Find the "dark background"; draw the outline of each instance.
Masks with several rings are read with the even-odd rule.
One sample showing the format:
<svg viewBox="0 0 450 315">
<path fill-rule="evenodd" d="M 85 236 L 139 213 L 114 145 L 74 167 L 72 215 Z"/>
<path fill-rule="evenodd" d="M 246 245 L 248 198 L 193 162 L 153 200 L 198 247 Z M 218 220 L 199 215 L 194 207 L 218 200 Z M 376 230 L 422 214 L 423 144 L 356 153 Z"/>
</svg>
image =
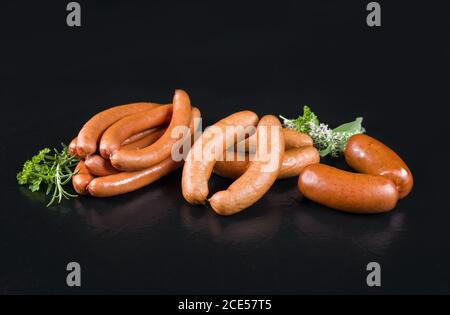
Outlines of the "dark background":
<svg viewBox="0 0 450 315">
<path fill-rule="evenodd" d="M 382 27 L 373 29 L 366 25 L 366 1 L 293 1 L 82 1 L 82 28 L 66 27 L 66 1 L 2 2 L 0 10 L 0 104 L 2 111 L 1 136 L 0 293 L 298 294 L 313 293 L 450 293 L 450 210 L 448 204 L 448 146 L 449 124 L 446 114 L 449 103 L 449 1 L 382 1 Z M 85 121 L 95 113 L 110 106 L 141 100 L 170 102 L 174 88 L 186 89 L 208 124 L 238 110 L 249 109 L 261 115 L 271 113 L 293 117 L 299 115 L 304 104 L 310 105 L 321 120 L 334 126 L 363 115 L 366 131 L 393 148 L 409 165 L 415 177 L 415 189 L 392 213 L 379 215 L 352 215 L 338 212 L 299 198 L 295 179 L 278 181 L 268 194 L 254 206 L 233 217 L 221 218 L 206 208 L 189 206 L 181 196 L 179 171 L 141 190 L 123 196 L 106 199 L 80 197 L 46 209 L 43 195 L 18 186 L 15 177 L 23 162 L 42 148 L 69 142 Z M 80 262 L 82 269 L 82 288 L 68 288 L 65 283 L 66 264 L 71 261 Z M 382 265 L 382 288 L 369 288 L 366 284 L 366 264 L 373 260 Z M 214 177 L 210 185 L 213 191 L 226 187 L 230 181 Z"/>
</svg>

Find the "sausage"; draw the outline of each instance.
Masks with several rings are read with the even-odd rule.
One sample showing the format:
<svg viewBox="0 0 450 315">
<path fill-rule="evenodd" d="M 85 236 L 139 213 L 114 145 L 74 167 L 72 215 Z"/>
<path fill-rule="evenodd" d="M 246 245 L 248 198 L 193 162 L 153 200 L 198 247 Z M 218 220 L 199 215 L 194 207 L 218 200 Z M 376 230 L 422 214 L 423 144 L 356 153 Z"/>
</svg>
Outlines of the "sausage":
<svg viewBox="0 0 450 315">
<path fill-rule="evenodd" d="M 221 215 L 232 215 L 250 206 L 259 200 L 268 191 L 275 181 L 281 168 L 284 154 L 284 138 L 280 121 L 274 115 L 267 115 L 262 117 L 257 127 L 256 134 L 257 138 L 256 158 L 249 162 L 249 166 L 245 173 L 236 180 L 225 190 L 217 192 L 209 199 L 209 203 L 215 212 Z M 268 145 L 262 145 L 264 141 Z"/>
<path fill-rule="evenodd" d="M 313 141 L 311 137 L 307 134 L 291 129 L 287 128 L 283 128 L 283 132 L 285 144 L 285 149 L 286 151 L 293 148 L 299 148 L 304 147 L 313 146 Z"/>
<path fill-rule="evenodd" d="M 80 131 L 77 138 L 77 154 L 83 158 L 96 152 L 97 148 L 97 144 L 101 136 L 106 129 L 114 123 L 124 117 L 138 112 L 142 112 L 158 106 L 160 104 L 144 102 L 137 103 L 134 103 L 112 107 L 95 115 L 88 121 L 84 125 Z"/>
<path fill-rule="evenodd" d="M 386 177 L 375 175 L 355 173 L 345 171 L 323 164 L 313 164 L 304 168 L 300 174 L 298 181 L 298 189 L 304 196 L 311 200 L 328 207 L 348 212 L 357 213 L 378 213 L 390 211 L 395 207 L 398 199 L 398 192 L 393 181 Z"/>
<path fill-rule="evenodd" d="M 162 105 L 147 111 L 134 114 L 125 117 L 116 122 L 107 129 L 103 134 L 100 141 L 99 149 L 101 156 L 108 159 L 112 153 L 119 149 L 122 143 L 130 137 L 145 130 L 169 123 L 172 115 L 172 105 Z"/>
<path fill-rule="evenodd" d="M 291 129 L 287 128 L 282 128 L 285 144 L 285 149 L 286 151 L 290 149 L 304 147 L 313 146 L 313 142 L 312 138 L 308 135 L 304 133 Z M 249 152 L 254 153 L 256 144 L 255 135 L 253 135 L 245 139 L 245 152 Z M 242 148 L 236 143 L 235 148 L 236 151 L 242 151 Z"/>
<path fill-rule="evenodd" d="M 153 127 L 152 132 L 141 138 L 132 142 L 125 144 L 128 141 L 126 141 L 122 144 L 121 149 L 126 150 L 130 150 L 141 149 L 146 147 L 152 144 L 161 137 L 164 132 L 165 132 L 166 128 L 154 128 Z M 127 140 L 130 139 L 129 137 Z"/>
<path fill-rule="evenodd" d="M 286 150 L 284 156 L 281 168 L 277 179 L 283 179 L 298 176 L 301 170 L 308 165 L 320 162 L 320 156 L 318 150 L 311 146 L 303 147 Z M 244 154 L 240 152 L 235 152 L 233 161 L 217 161 L 214 167 L 214 172 L 220 176 L 228 178 L 238 178 L 246 171 L 249 165 L 249 154 Z"/>
<path fill-rule="evenodd" d="M 68 151 L 69 155 L 74 156 L 78 158 L 77 149 L 77 137 L 76 137 L 72 139 L 68 147 Z"/>
<path fill-rule="evenodd" d="M 97 154 L 93 154 L 93 155 L 88 156 L 85 161 L 85 165 L 89 172 L 94 175 L 97 176 L 106 176 L 114 174 L 121 172 L 120 171 L 116 169 L 111 165 L 110 161 Z"/>
<path fill-rule="evenodd" d="M 122 172 L 107 176 L 96 178 L 90 182 L 87 188 L 90 194 L 97 197 L 108 197 L 122 194 L 133 191 L 150 184 L 177 169 L 182 164 L 179 162 L 175 162 L 170 157 L 165 160 L 149 168 L 143 170 L 131 172 Z"/>
<path fill-rule="evenodd" d="M 89 184 L 94 178 L 89 172 L 86 167 L 84 161 L 80 161 L 77 165 L 74 172 L 76 174 L 72 177 L 72 181 L 73 187 L 78 194 L 83 195 L 87 194 L 88 192 L 87 187 Z"/>
<path fill-rule="evenodd" d="M 136 190 L 153 182 L 175 170 L 181 166 L 182 162 L 176 162 L 170 157 L 165 160 L 147 169 L 131 172 L 123 172 L 103 177 L 99 177 L 95 179 L 89 184 L 88 189 L 91 195 L 99 197 L 107 197 L 122 194 Z M 192 108 L 192 119 L 190 125 L 190 129 L 191 133 L 194 133 L 198 126 L 195 119 L 200 117 L 200 111 L 196 108 Z M 189 134 L 183 140 L 191 141 Z"/>
<path fill-rule="evenodd" d="M 345 159 L 349 166 L 359 172 L 368 174 L 385 176 L 394 182 L 399 192 L 399 199 L 403 198 L 409 194 L 413 186 L 413 177 L 411 172 L 403 160 L 391 149 L 379 141 L 367 135 L 362 134 L 358 134 L 352 136 L 348 141 L 344 153 Z"/>
<path fill-rule="evenodd" d="M 164 160 L 170 156 L 172 147 L 175 143 L 181 139 L 182 135 L 178 137 L 172 137 L 172 133 L 173 129 L 179 126 L 187 127 L 189 125 L 191 118 L 191 106 L 188 94 L 182 90 L 176 90 L 173 99 L 173 112 L 171 121 L 166 131 L 156 142 L 149 146 L 140 150 L 118 150 L 113 153 L 110 158 L 113 166 L 118 169 L 128 171 L 141 170 L 149 167 Z"/>
<path fill-rule="evenodd" d="M 122 144 L 122 145 L 126 145 L 133 142 L 137 141 L 145 137 L 155 131 L 155 129 L 159 129 L 157 128 L 150 128 L 152 129 L 148 129 L 135 134 L 125 140 Z"/>
<path fill-rule="evenodd" d="M 258 123 L 258 117 L 254 112 L 248 111 L 242 111 L 233 114 L 219 121 L 209 128 L 206 129 L 203 133 L 194 143 L 185 160 L 185 164 L 183 168 L 182 177 L 182 192 L 186 201 L 192 204 L 204 204 L 209 192 L 208 185 L 208 181 L 211 175 L 216 159 L 216 148 L 223 148 L 228 144 L 243 140 L 246 135 L 239 132 L 242 128 L 253 127 Z M 227 130 L 232 132 L 225 132 Z"/>
</svg>

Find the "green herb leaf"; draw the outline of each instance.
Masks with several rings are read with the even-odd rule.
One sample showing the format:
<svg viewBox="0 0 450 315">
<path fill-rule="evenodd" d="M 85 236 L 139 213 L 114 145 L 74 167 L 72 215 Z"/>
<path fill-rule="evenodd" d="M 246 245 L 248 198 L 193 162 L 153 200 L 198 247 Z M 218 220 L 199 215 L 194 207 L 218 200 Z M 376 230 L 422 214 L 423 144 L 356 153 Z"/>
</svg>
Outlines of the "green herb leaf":
<svg viewBox="0 0 450 315">
<path fill-rule="evenodd" d="M 347 141 L 354 134 L 364 133 L 366 131 L 362 126 L 363 117 L 358 117 L 353 122 L 345 123 L 331 130 L 325 123 L 320 123 L 316 115 L 312 112 L 308 106 L 304 106 L 303 115 L 302 115 L 295 119 L 288 119 L 282 116 L 279 117 L 283 119 L 283 123 L 286 128 L 290 128 L 300 132 L 306 133 L 311 136 L 314 142 L 314 146 L 319 150 L 321 157 L 329 155 L 336 157 L 340 156 L 344 152 Z"/>
<path fill-rule="evenodd" d="M 28 188 L 33 192 L 37 191 L 41 188 L 41 184 L 46 185 L 46 195 L 52 194 L 51 200 L 46 206 L 50 206 L 54 201 L 58 200 L 58 204 L 63 198 L 76 197 L 76 195 L 71 194 L 64 190 L 63 186 L 68 183 L 74 174 L 72 170 L 79 161 L 77 158 L 69 155 L 67 146 L 62 143 L 62 150 L 60 151 L 54 148 L 53 153 L 48 147 L 41 150 L 29 160 L 25 162 L 22 170 L 17 175 L 17 180 L 20 185 L 28 185 Z"/>
</svg>

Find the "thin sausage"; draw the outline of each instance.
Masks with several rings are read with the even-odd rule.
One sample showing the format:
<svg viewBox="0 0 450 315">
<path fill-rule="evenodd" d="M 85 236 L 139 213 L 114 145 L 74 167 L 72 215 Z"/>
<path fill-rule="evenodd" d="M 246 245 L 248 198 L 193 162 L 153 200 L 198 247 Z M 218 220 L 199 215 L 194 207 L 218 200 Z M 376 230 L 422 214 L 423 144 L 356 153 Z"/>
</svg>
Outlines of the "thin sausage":
<svg viewBox="0 0 450 315">
<path fill-rule="evenodd" d="M 147 168 L 166 159 L 170 156 L 172 147 L 175 143 L 181 139 L 182 135 L 178 137 L 172 137 L 172 131 L 177 127 L 182 126 L 186 127 L 189 125 L 191 118 L 191 106 L 188 94 L 182 90 L 176 90 L 173 99 L 173 111 L 172 118 L 168 127 L 164 134 L 153 144 L 141 150 L 118 150 L 113 153 L 110 158 L 112 163 L 115 168 L 128 171 L 139 170 Z"/>
<path fill-rule="evenodd" d="M 323 164 L 314 164 L 306 167 L 300 174 L 298 182 L 298 189 L 304 196 L 311 200 L 328 207 L 348 212 L 357 213 L 378 213 L 390 211 L 395 207 L 398 199 L 398 192 L 393 181 L 386 177 L 375 175 L 355 173 L 345 171 Z"/>
<path fill-rule="evenodd" d="M 93 154 L 93 155 L 88 156 L 85 161 L 85 165 L 89 172 L 94 175 L 97 176 L 106 176 L 114 174 L 121 172 L 120 171 L 116 169 L 111 165 L 110 161 L 97 154 Z"/>
<path fill-rule="evenodd" d="M 242 111 L 233 114 L 219 121 L 209 128 L 206 129 L 201 136 L 195 142 L 188 154 L 183 168 L 182 179 L 182 193 L 187 202 L 194 204 L 204 204 L 209 192 L 208 185 L 208 181 L 211 175 L 216 159 L 216 148 L 224 148 L 228 144 L 240 141 L 245 138 L 245 134 L 240 132 L 250 126 L 254 127 L 258 121 L 258 116 L 254 113 L 250 111 Z"/>
<path fill-rule="evenodd" d="M 299 176 L 302 169 L 308 165 L 320 162 L 320 155 L 316 148 L 310 146 L 308 147 L 303 147 L 286 150 L 284 156 L 281 168 L 277 179 L 281 179 Z M 217 161 L 214 167 L 214 172 L 220 176 L 228 178 L 233 178 L 235 179 L 239 177 L 248 169 L 250 157 L 249 154 L 244 154 L 240 152 L 234 152 L 234 159 L 231 161 L 226 160 L 222 161 Z"/>
<path fill-rule="evenodd" d="M 103 177 L 99 177 L 95 179 L 89 184 L 88 189 L 93 196 L 102 197 L 106 197 L 118 195 L 133 191 L 145 186 L 153 182 L 175 170 L 182 165 L 182 162 L 176 162 L 170 157 L 165 160 L 147 169 L 131 172 L 120 172 L 120 173 Z M 200 118 L 200 111 L 196 108 L 192 108 L 192 119 L 190 125 L 191 134 L 193 134 L 198 127 L 195 123 L 198 123 L 197 118 Z M 184 141 L 191 141 L 190 135 L 185 135 Z"/>
<path fill-rule="evenodd" d="M 127 144 L 122 144 L 121 149 L 126 150 L 132 150 L 141 149 L 146 147 L 152 144 L 160 138 L 164 133 L 166 129 L 167 128 L 153 128 L 152 132 L 141 138 L 133 142 L 131 142 Z"/>
<path fill-rule="evenodd" d="M 214 194 L 208 201 L 215 212 L 221 215 L 232 215 L 250 206 L 259 200 L 268 191 L 275 181 L 279 173 L 283 159 L 284 153 L 284 140 L 281 123 L 275 116 L 269 115 L 262 117 L 258 125 L 256 133 L 258 140 L 257 146 L 256 159 L 250 161 L 247 171 L 229 186 L 227 190 L 220 191 Z M 266 141 L 267 145 L 262 145 L 262 141 Z M 261 136 L 264 132 L 268 137 Z M 267 149 L 267 153 L 263 151 Z"/>
<path fill-rule="evenodd" d="M 162 105 L 147 111 L 134 114 L 125 117 L 116 122 L 107 129 L 103 134 L 100 141 L 99 149 L 101 156 L 108 159 L 112 153 L 119 149 L 122 143 L 130 137 L 145 130 L 169 123 L 172 116 L 172 105 Z"/>
<path fill-rule="evenodd" d="M 123 105 L 113 107 L 96 114 L 87 122 L 84 125 L 80 131 L 77 138 L 77 154 L 81 157 L 85 157 L 96 152 L 97 148 L 97 144 L 101 136 L 106 129 L 114 123 L 126 116 L 139 112 L 145 111 L 160 105 L 155 103 L 140 102 L 138 103 L 134 103 Z"/>
<path fill-rule="evenodd" d="M 74 156 L 78 158 L 77 149 L 77 137 L 76 137 L 74 138 L 73 138 L 68 147 L 68 151 L 69 155 Z"/>
<path fill-rule="evenodd" d="M 179 162 L 175 162 L 170 157 L 165 160 L 147 169 L 133 172 L 120 172 L 120 173 L 103 177 L 99 177 L 92 180 L 88 186 L 88 190 L 91 195 L 98 197 L 108 197 L 122 194 L 133 191 L 150 184 L 177 169 L 182 164 Z"/>
<path fill-rule="evenodd" d="M 94 178 L 89 172 L 86 167 L 84 161 L 80 161 L 77 165 L 74 172 L 76 174 L 72 177 L 72 181 L 73 187 L 78 194 L 83 195 L 87 194 L 88 192 L 87 187 L 89 184 Z"/>
<path fill-rule="evenodd" d="M 413 177 L 411 172 L 405 162 L 391 149 L 379 141 L 367 135 L 359 134 L 351 137 L 348 141 L 344 152 L 346 161 L 350 167 L 361 173 L 384 176 L 391 179 L 396 185 L 399 192 L 399 198 L 403 198 L 409 194 L 413 186 Z"/>
</svg>

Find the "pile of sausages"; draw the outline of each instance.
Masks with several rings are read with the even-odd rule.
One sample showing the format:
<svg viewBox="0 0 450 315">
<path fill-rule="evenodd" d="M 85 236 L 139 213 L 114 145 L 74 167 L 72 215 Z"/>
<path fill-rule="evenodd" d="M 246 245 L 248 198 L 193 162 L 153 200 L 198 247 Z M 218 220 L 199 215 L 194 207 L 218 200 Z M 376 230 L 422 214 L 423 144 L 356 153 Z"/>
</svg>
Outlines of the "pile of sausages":
<svg viewBox="0 0 450 315">
<path fill-rule="evenodd" d="M 214 124 L 215 129 L 206 129 L 202 135 L 194 144 L 187 156 L 182 175 L 182 192 L 185 200 L 194 205 L 209 203 L 212 209 L 220 215 L 232 215 L 250 206 L 260 199 L 270 188 L 277 178 L 285 178 L 299 175 L 300 171 L 306 166 L 320 161 L 319 153 L 313 146 L 313 141 L 308 135 L 287 129 L 282 129 L 281 123 L 275 116 L 269 115 L 263 116 L 260 120 L 256 114 L 250 111 L 242 111 L 231 115 Z M 209 194 L 208 181 L 213 171 L 222 176 L 236 179 L 226 190 L 217 192 L 207 199 Z M 232 147 L 234 155 L 232 159 L 217 160 L 217 147 L 227 150 Z M 267 145 L 263 147 L 258 140 L 253 153 L 249 143 L 251 138 L 261 139 L 264 132 Z M 238 131 L 256 125 L 256 132 L 248 138 Z M 241 152 L 235 149 L 234 144 L 245 140 L 245 151 Z M 240 162 L 236 157 L 240 154 L 244 155 Z M 250 154 L 254 154 L 257 158 L 249 159 Z M 195 155 L 203 157 L 196 160 Z"/>
<path fill-rule="evenodd" d="M 188 94 L 182 90 L 176 90 L 174 95 L 172 104 L 163 105 L 154 103 L 135 103 L 112 107 L 93 116 L 81 129 L 77 136 L 71 142 L 69 146 L 69 153 L 78 157 L 80 161 L 76 168 L 72 181 L 74 189 L 80 194 L 88 194 L 98 197 L 107 197 L 126 193 L 138 189 L 155 181 L 180 167 L 182 162 L 173 160 L 171 156 L 172 150 L 175 144 L 181 141 L 193 141 L 192 136 L 197 128 L 194 122 L 199 120 L 201 115 L 199 109 L 191 106 Z M 181 127 L 191 128 L 189 134 L 173 136 L 174 128 Z"/>
<path fill-rule="evenodd" d="M 198 108 L 192 107 L 187 93 L 182 90 L 176 90 L 171 104 L 135 103 L 113 107 L 97 114 L 88 121 L 69 145 L 69 152 L 80 159 L 72 180 L 74 188 L 79 194 L 88 194 L 99 197 L 107 197 L 126 193 L 150 184 L 180 167 L 184 164 L 181 183 L 183 198 L 192 205 L 209 205 L 219 215 L 232 215 L 249 207 L 262 198 L 276 180 L 298 176 L 298 188 L 302 195 L 316 202 L 338 210 L 359 213 L 377 213 L 392 210 L 400 199 L 409 194 L 413 185 L 413 177 L 408 167 L 394 151 L 370 136 L 360 134 L 350 137 L 344 152 L 346 163 L 359 173 L 348 172 L 320 163 L 320 156 L 311 139 L 307 134 L 283 128 L 278 118 L 269 114 L 260 118 L 254 112 L 241 111 L 222 119 L 206 130 L 196 139 L 194 135 L 199 127 L 201 114 Z M 225 190 L 216 192 L 209 198 L 208 182 L 213 172 L 235 181 Z M 183 159 L 175 160 L 173 154 L 176 143 L 189 143 L 189 149 L 183 152 Z M 189 133 L 173 135 L 177 127 L 185 127 Z M 241 131 L 250 127 L 255 131 L 251 134 Z"/>
</svg>

